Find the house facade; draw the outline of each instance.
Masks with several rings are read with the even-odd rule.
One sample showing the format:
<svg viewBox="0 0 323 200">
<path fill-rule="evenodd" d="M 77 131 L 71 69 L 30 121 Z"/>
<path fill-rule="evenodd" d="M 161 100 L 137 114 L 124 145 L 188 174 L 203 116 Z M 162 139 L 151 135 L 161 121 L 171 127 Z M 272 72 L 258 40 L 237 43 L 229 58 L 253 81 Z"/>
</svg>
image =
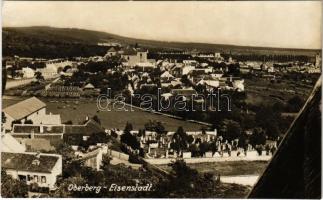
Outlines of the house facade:
<svg viewBox="0 0 323 200">
<path fill-rule="evenodd" d="M 6 171 L 7 174 L 12 176 L 12 178 L 20 180 L 25 181 L 27 185 L 33 184 L 37 183 L 38 187 L 47 188 L 50 190 L 54 190 L 58 175 L 62 174 L 62 156 L 55 154 L 31 153 L 23 152 L 25 153 L 17 153 L 1 152 L 1 165 L 2 169 Z"/>
<path fill-rule="evenodd" d="M 138 48 L 129 48 L 125 49 L 123 54 L 121 56 L 127 63 L 130 66 L 134 66 L 138 63 L 146 63 L 148 62 L 147 57 L 148 52 L 149 51 Z"/>
<path fill-rule="evenodd" d="M 37 98 L 36 97 L 32 97 L 32 98 L 27 99 L 16 104 L 15 104 L 3 109 L 6 118 L 6 122 L 4 124 L 4 128 L 7 130 L 11 130 L 14 121 L 15 122 L 24 123 L 28 120 L 36 121 L 46 114 L 46 104 L 41 101 Z"/>
<path fill-rule="evenodd" d="M 35 71 L 32 69 L 28 67 L 24 67 L 26 68 L 22 68 L 23 77 L 26 78 L 33 78 L 35 74 Z"/>
</svg>

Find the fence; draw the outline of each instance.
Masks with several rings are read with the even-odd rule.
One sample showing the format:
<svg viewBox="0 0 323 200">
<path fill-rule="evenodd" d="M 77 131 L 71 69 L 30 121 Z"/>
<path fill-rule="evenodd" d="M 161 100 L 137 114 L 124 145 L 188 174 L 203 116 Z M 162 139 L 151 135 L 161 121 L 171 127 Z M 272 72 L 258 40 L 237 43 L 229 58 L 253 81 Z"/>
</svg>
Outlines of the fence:
<svg viewBox="0 0 323 200">
<path fill-rule="evenodd" d="M 263 151 L 262 155 L 257 155 L 259 154 L 255 151 L 249 151 L 246 156 L 244 155 L 237 156 L 237 152 L 236 151 L 232 151 L 231 156 L 229 156 L 226 154 L 222 155 L 224 156 L 222 157 L 216 154 L 212 157 L 208 157 L 190 158 L 186 158 L 183 160 L 187 163 L 197 163 L 216 162 L 235 161 L 267 161 L 271 159 L 271 155 L 266 155 L 266 151 Z M 171 163 L 176 161 L 176 158 L 147 158 L 149 159 L 144 159 L 146 162 L 151 164 L 158 165 L 162 165 Z"/>
<path fill-rule="evenodd" d="M 116 151 L 112 150 L 108 150 L 108 155 L 113 156 L 111 157 L 115 157 L 122 160 L 128 161 L 129 159 L 129 155 Z"/>
</svg>

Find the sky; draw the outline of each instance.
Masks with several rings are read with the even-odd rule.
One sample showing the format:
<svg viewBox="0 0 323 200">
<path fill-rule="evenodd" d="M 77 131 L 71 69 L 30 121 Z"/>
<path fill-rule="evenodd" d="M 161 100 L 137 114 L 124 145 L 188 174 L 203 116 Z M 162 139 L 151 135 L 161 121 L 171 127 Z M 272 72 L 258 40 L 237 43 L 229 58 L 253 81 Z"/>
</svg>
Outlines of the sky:
<svg viewBox="0 0 323 200">
<path fill-rule="evenodd" d="M 207 43 L 273 47 L 320 49 L 321 45 L 322 2 L 318 1 L 286 1 L 282 2 L 274 1 L 233 1 L 221 2 L 217 1 L 209 2 L 177 2 L 132 2 L 102 2 L 75 1 L 67 2 L 58 1 L 44 2 L 33 1 L 29 2 L 17 1 L 4 1 L 2 8 L 2 23 L 4 27 L 35 26 L 46 26 L 70 28 L 78 28 L 102 31 L 135 38 L 170 41 L 191 42 L 200 42 Z"/>
</svg>

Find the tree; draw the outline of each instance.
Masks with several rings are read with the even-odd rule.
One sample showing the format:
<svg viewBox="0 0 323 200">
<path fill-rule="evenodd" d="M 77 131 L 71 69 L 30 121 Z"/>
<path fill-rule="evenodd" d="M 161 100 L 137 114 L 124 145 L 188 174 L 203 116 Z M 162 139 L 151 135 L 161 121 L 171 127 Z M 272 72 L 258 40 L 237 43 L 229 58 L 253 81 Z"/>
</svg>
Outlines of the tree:
<svg viewBox="0 0 323 200">
<path fill-rule="evenodd" d="M 171 164 L 172 171 L 171 172 L 173 176 L 170 177 L 164 181 L 161 181 L 157 186 L 156 194 L 153 196 L 162 197 L 175 197 L 179 198 L 179 197 L 183 198 L 184 197 L 188 198 L 197 197 L 209 197 L 211 193 L 212 195 L 217 192 L 216 187 L 219 184 L 215 180 L 213 174 L 209 173 L 200 174 L 196 169 L 193 169 L 186 165 L 185 161 L 181 160 L 177 160 L 177 161 Z"/>
<path fill-rule="evenodd" d="M 75 153 L 71 146 L 66 143 L 60 143 L 56 149 L 56 150 L 58 154 L 62 155 L 63 174 L 64 177 L 66 177 L 73 173 L 71 173 L 68 169 L 74 168 L 69 166 L 75 158 Z"/>
<path fill-rule="evenodd" d="M 19 197 L 22 198 L 27 197 L 28 189 L 26 182 L 15 179 L 14 179 L 3 170 L 1 172 L 1 196 L 5 198 L 15 198 Z"/>
<path fill-rule="evenodd" d="M 206 152 L 210 150 L 210 145 L 206 142 L 202 142 L 199 146 L 200 155 L 203 156 Z"/>
<path fill-rule="evenodd" d="M 105 132 L 101 132 L 97 133 L 90 135 L 87 141 L 86 140 L 87 146 L 90 145 L 96 145 L 98 143 L 106 143 L 110 140 L 109 139 L 106 134 Z"/>
<path fill-rule="evenodd" d="M 250 138 L 250 143 L 255 147 L 257 145 L 265 145 L 266 141 L 266 135 L 263 129 L 258 127 L 256 127 L 255 129 L 254 127 L 253 133 Z"/>
<path fill-rule="evenodd" d="M 192 144 L 190 145 L 188 150 L 191 152 L 192 156 L 192 157 L 196 157 L 200 155 L 199 150 L 196 144 Z"/>
<path fill-rule="evenodd" d="M 133 130 L 133 127 L 131 123 L 127 122 L 125 127 L 124 132 L 129 132 Z"/>
<path fill-rule="evenodd" d="M 58 73 L 59 73 L 63 71 L 63 67 L 58 67 L 57 72 Z"/>
<path fill-rule="evenodd" d="M 183 75 L 181 78 L 181 82 L 185 85 L 187 86 L 191 86 L 192 84 L 190 80 L 188 79 L 187 75 Z"/>
<path fill-rule="evenodd" d="M 43 81 L 44 79 L 44 78 L 41 72 L 37 71 L 36 73 L 35 71 L 34 77 L 35 77 L 37 81 Z"/>
<path fill-rule="evenodd" d="M 55 191 L 53 195 L 54 197 L 61 198 L 82 197 L 82 192 L 71 190 L 68 189 L 70 185 L 74 185 L 81 186 L 85 185 L 87 183 L 85 179 L 82 177 L 71 177 L 64 179 L 60 179 L 60 181 L 57 181 L 57 183 L 58 189 L 56 190 Z"/>
<path fill-rule="evenodd" d="M 239 138 L 238 143 L 238 147 L 243 148 L 245 148 L 248 143 L 248 138 L 246 134 L 244 133 L 242 133 Z"/>
<path fill-rule="evenodd" d="M 68 72 L 66 71 L 72 68 L 70 65 L 66 65 L 63 69 L 62 71 L 64 72 Z"/>
<path fill-rule="evenodd" d="M 291 112 L 298 112 L 302 107 L 304 103 L 304 100 L 298 96 L 297 95 L 288 100 L 288 110 Z"/>
<path fill-rule="evenodd" d="M 277 137 L 281 132 L 279 128 L 279 122 L 282 121 L 281 116 L 279 112 L 274 112 L 272 107 L 264 106 L 262 106 L 256 113 L 255 117 L 257 126 L 261 127 L 265 130 L 265 134 L 271 138 L 276 139 Z"/>
<path fill-rule="evenodd" d="M 177 153 L 181 153 L 179 152 L 187 149 L 188 141 L 188 136 L 186 132 L 184 131 L 183 127 L 179 127 L 172 137 L 174 141 L 175 142 L 171 143 L 171 148 L 175 150 Z"/>
<path fill-rule="evenodd" d="M 234 76 L 239 76 L 240 72 L 240 67 L 239 63 L 236 63 L 228 65 L 228 71 L 227 73 Z"/>
<path fill-rule="evenodd" d="M 2 94 L 3 96 L 6 87 L 7 77 L 7 70 L 5 66 L 3 66 L 2 69 Z"/>
<path fill-rule="evenodd" d="M 149 121 L 149 122 L 145 124 L 145 130 L 150 131 L 155 131 L 156 133 L 161 134 L 165 133 L 165 128 L 160 121 Z"/>
<path fill-rule="evenodd" d="M 221 125 L 220 128 L 220 133 L 224 138 L 225 139 L 229 141 L 235 140 L 235 139 L 239 138 L 240 135 L 242 130 L 241 129 L 240 124 L 238 122 L 231 120 L 224 120 Z"/>
<path fill-rule="evenodd" d="M 97 123 L 101 125 L 101 122 L 98 116 L 96 115 L 94 115 L 92 119 L 97 122 Z"/>
<path fill-rule="evenodd" d="M 105 169 L 109 167 L 110 165 L 110 163 L 112 159 L 109 155 L 105 154 L 104 153 L 102 160 L 101 169 L 105 171 Z"/>
<path fill-rule="evenodd" d="M 285 105 L 281 102 L 278 102 L 274 103 L 272 107 L 275 112 L 280 112 L 280 113 L 284 111 L 285 109 Z"/>
<path fill-rule="evenodd" d="M 4 128 L 4 124 L 6 123 L 6 116 L 4 112 L 2 112 L 1 122 L 2 121 L 1 126 L 1 130 L 2 132 Z"/>
<path fill-rule="evenodd" d="M 281 133 L 279 129 L 278 125 L 276 121 L 272 121 L 274 122 L 269 123 L 271 122 L 267 123 L 267 125 L 265 127 L 266 135 L 270 138 L 274 140 L 278 139 L 277 138 Z"/>
<path fill-rule="evenodd" d="M 70 120 L 67 121 L 62 124 L 68 125 L 72 125 L 74 123 Z"/>
<path fill-rule="evenodd" d="M 139 149 L 140 147 L 140 145 L 139 141 L 138 141 L 136 136 L 132 135 L 130 132 L 132 129 L 132 124 L 131 124 L 127 122 L 126 126 L 124 130 L 124 133 L 121 135 L 120 140 L 123 143 L 129 146 L 133 149 Z"/>
<path fill-rule="evenodd" d="M 2 112 L 2 116 L 1 120 L 2 118 L 2 123 L 5 123 L 6 121 L 6 116 L 4 112 Z"/>
</svg>

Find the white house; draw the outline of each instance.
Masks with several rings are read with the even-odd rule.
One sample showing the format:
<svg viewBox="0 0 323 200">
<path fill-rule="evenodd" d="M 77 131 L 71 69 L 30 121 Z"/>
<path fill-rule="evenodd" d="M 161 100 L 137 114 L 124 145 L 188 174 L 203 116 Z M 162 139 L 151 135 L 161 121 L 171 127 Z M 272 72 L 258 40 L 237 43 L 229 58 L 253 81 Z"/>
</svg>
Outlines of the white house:
<svg viewBox="0 0 323 200">
<path fill-rule="evenodd" d="M 84 165 L 92 168 L 97 171 L 99 171 L 101 167 L 103 158 L 103 154 L 106 154 L 107 150 L 107 147 L 104 148 L 106 149 L 100 148 L 96 149 L 93 151 L 83 154 L 81 160 L 85 161 L 84 162 Z"/>
<path fill-rule="evenodd" d="M 165 71 L 165 72 L 160 75 L 162 76 L 160 76 L 162 80 L 167 81 L 174 79 L 174 76 L 172 75 L 167 71 Z"/>
<path fill-rule="evenodd" d="M 4 128 L 7 130 L 11 130 L 12 124 L 12 122 L 17 121 L 23 123 L 27 120 L 33 120 L 37 119 L 42 116 L 46 115 L 46 104 L 41 101 L 37 98 L 36 97 L 32 97 L 30 98 L 15 104 L 3 109 L 3 111 L 6 117 L 6 121 L 4 124 Z"/>
<path fill-rule="evenodd" d="M 233 84 L 233 88 L 240 92 L 244 91 L 244 80 L 243 79 L 241 80 L 235 80 L 231 83 Z"/>
<path fill-rule="evenodd" d="M 222 58 L 220 53 L 219 52 L 215 52 L 214 54 L 214 58 L 220 59 L 221 58 Z"/>
<path fill-rule="evenodd" d="M 72 61 L 57 59 L 53 59 L 55 60 L 51 60 L 46 63 L 46 67 L 45 70 L 46 68 L 51 69 L 55 69 L 57 73 L 58 68 L 64 69 L 63 68 L 66 66 L 74 66 L 75 62 L 74 64 Z"/>
<path fill-rule="evenodd" d="M 55 65 L 49 65 L 44 68 L 42 68 L 35 70 L 40 72 L 41 72 L 41 73 L 45 79 L 47 78 L 51 78 L 56 76 L 58 73 L 58 71 Z"/>
<path fill-rule="evenodd" d="M 215 88 L 218 88 L 220 85 L 220 81 L 218 80 L 202 80 L 204 79 L 200 80 L 197 84 L 198 85 L 205 85 L 207 90 L 210 91 Z"/>
<path fill-rule="evenodd" d="M 32 69 L 28 67 L 24 67 L 26 68 L 22 68 L 23 77 L 26 78 L 33 78 L 35 73 L 36 72 Z"/>
<path fill-rule="evenodd" d="M 125 59 L 129 66 L 134 66 L 138 63 L 147 63 L 147 56 L 148 52 L 149 51 L 138 48 L 126 48 L 121 56 L 124 60 Z"/>
<path fill-rule="evenodd" d="M 114 47 L 111 47 L 107 52 L 104 57 L 109 57 L 117 55 L 117 53 L 118 53 Z"/>
<path fill-rule="evenodd" d="M 37 98 L 36 97 L 32 97 L 30 98 L 10 106 L 3 109 L 3 111 L 6 117 L 6 121 L 4 125 L 5 130 L 11 130 L 14 121 L 15 122 L 19 122 L 23 124 L 27 121 L 25 120 L 30 120 L 35 124 L 61 124 L 61 120 L 60 115 L 55 115 L 50 113 L 48 116 L 46 113 L 46 104 Z"/>
<path fill-rule="evenodd" d="M 27 152 L 21 153 L 17 153 L 1 152 L 1 165 L 2 169 L 6 171 L 7 174 L 12 176 L 14 179 L 18 179 L 22 181 L 25 181 L 27 185 L 29 185 L 36 182 L 39 187 L 49 188 L 50 190 L 54 190 L 58 175 L 62 174 L 62 156 L 55 154 L 33 153 L 32 152 L 28 153 Z"/>
<path fill-rule="evenodd" d="M 181 71 L 181 74 L 184 75 L 188 74 L 189 72 L 195 69 L 195 66 L 189 65 L 187 65 L 183 67 Z"/>
</svg>

